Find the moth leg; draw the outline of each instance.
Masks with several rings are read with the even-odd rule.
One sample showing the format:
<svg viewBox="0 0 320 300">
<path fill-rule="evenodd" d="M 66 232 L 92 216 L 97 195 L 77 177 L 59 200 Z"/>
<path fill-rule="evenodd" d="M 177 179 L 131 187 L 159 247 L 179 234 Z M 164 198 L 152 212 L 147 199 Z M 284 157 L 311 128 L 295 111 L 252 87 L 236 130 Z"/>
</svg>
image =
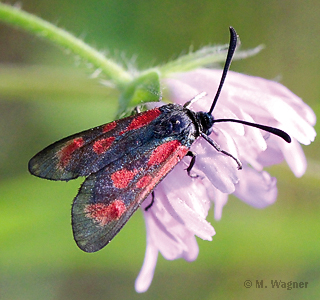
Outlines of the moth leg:
<svg viewBox="0 0 320 300">
<path fill-rule="evenodd" d="M 199 176 L 197 175 L 191 175 L 190 173 L 195 163 L 196 159 L 196 154 L 194 152 L 190 151 L 188 151 L 186 155 L 186 156 L 190 156 L 191 158 L 190 164 L 189 165 L 187 169 L 186 170 L 188 174 L 191 178 L 196 178 Z"/>
<path fill-rule="evenodd" d="M 152 198 L 151 203 L 149 205 L 145 207 L 145 211 L 148 211 L 152 206 L 153 205 L 155 196 L 154 191 L 151 192 Z"/>
<path fill-rule="evenodd" d="M 201 136 L 211 145 L 219 152 L 220 152 L 232 158 L 237 163 L 239 171 L 240 170 L 242 169 L 242 164 L 239 159 L 238 159 L 231 154 L 229 153 L 224 150 L 222 150 L 218 144 L 207 136 L 205 133 L 201 133 Z"/>
<path fill-rule="evenodd" d="M 141 112 L 140 106 L 136 106 L 133 110 L 135 114 L 137 114 Z"/>
</svg>

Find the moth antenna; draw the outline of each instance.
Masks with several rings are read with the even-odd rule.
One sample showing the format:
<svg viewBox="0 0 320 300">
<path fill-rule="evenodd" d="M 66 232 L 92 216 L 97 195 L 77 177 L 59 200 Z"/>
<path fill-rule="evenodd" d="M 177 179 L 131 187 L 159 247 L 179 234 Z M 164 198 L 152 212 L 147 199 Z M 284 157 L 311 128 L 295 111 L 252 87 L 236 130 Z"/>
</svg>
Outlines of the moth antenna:
<svg viewBox="0 0 320 300">
<path fill-rule="evenodd" d="M 288 143 L 291 143 L 291 137 L 285 132 L 277 128 L 272 127 L 264 125 L 253 123 L 241 120 L 231 119 L 217 119 L 213 121 L 214 123 L 223 122 L 231 122 L 238 123 L 246 125 L 260 129 L 278 136 L 284 140 Z"/>
<path fill-rule="evenodd" d="M 219 97 L 228 71 L 237 45 L 237 39 L 238 41 L 237 34 L 234 28 L 230 26 L 229 28 L 230 32 L 230 39 L 228 51 L 227 56 L 223 70 L 223 71 L 218 89 L 215 96 L 211 107 L 208 113 L 211 114 L 216 104 Z"/>
<path fill-rule="evenodd" d="M 218 89 L 215 96 L 210 109 L 208 113 L 212 114 L 214 108 L 220 95 L 222 88 L 234 54 L 236 49 L 237 43 L 237 34 L 234 28 L 230 26 L 229 28 L 230 32 L 230 39 L 228 51 L 226 60 L 221 78 Z M 239 123 L 253 127 L 258 128 L 278 136 L 283 139 L 288 143 L 291 143 L 291 137 L 285 132 L 279 129 L 268 126 L 262 125 L 240 120 L 230 119 L 221 119 L 212 121 L 215 123 L 222 122 L 232 122 Z"/>
</svg>

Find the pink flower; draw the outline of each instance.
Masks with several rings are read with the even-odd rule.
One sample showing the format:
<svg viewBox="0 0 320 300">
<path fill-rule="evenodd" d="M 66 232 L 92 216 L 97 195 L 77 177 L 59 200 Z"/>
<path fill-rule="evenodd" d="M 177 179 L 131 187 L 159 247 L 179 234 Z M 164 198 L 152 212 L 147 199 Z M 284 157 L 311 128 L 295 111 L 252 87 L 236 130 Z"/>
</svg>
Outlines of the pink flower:
<svg viewBox="0 0 320 300">
<path fill-rule="evenodd" d="M 144 263 L 135 284 L 137 292 L 145 292 L 151 284 L 159 250 L 165 258 L 170 260 L 181 258 L 191 261 L 196 259 L 199 251 L 195 236 L 210 241 L 215 233 L 214 228 L 206 220 L 211 201 L 213 201 L 215 218 L 220 219 L 229 194 L 233 193 L 236 197 L 257 208 L 263 208 L 275 202 L 277 195 L 276 179 L 270 176 L 263 168 L 281 162 L 285 159 L 295 176 L 299 177 L 303 175 L 307 165 L 305 156 L 299 143 L 307 145 L 314 140 L 316 134 L 313 126 L 316 120 L 314 112 L 299 98 L 282 85 L 278 83 L 229 71 L 219 99 L 213 113 L 215 119 L 229 118 L 262 124 L 282 129 L 292 137 L 292 143 L 288 144 L 280 138 L 264 131 L 240 124 L 228 122 L 216 123 L 210 137 L 219 144 L 221 148 L 240 160 L 243 166 L 243 170 L 238 170 L 235 161 L 229 157 L 217 151 L 201 137 L 192 145 L 191 150 L 197 154 L 196 162 L 191 172 L 199 177 L 190 178 L 185 170 L 191 159 L 185 157 L 155 189 L 155 201 L 151 209 L 145 211 L 144 209 L 151 201 L 151 195 L 142 205 L 147 229 L 147 246 Z M 196 95 L 205 91 L 209 95 L 192 104 L 193 111 L 208 111 L 210 107 L 221 77 L 221 70 L 199 69 L 191 72 L 178 74 L 171 78 L 162 80 L 171 101 L 182 105 Z"/>
</svg>

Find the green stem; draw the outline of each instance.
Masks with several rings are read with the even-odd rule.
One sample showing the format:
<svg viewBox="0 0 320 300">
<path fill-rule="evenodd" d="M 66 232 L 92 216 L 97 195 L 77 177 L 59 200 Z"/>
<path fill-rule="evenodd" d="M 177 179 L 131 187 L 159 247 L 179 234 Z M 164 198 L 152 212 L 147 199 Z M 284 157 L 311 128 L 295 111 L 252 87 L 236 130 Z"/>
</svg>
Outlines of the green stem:
<svg viewBox="0 0 320 300">
<path fill-rule="evenodd" d="M 79 39 L 67 32 L 40 18 L 14 7 L 1 3 L 0 4 L 0 20 L 13 25 L 51 41 L 58 45 L 70 50 L 92 64 L 97 68 L 98 68 L 111 80 L 120 88 L 123 88 L 126 84 L 132 80 L 132 76 L 120 66 L 110 59 L 108 59 L 102 54 Z"/>
</svg>

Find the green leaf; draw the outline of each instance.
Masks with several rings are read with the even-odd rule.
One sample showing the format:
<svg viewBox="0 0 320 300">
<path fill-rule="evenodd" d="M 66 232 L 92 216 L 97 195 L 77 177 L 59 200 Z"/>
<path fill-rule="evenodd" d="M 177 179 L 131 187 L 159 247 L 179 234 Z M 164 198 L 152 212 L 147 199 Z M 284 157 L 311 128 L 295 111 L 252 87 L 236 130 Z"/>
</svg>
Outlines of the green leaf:
<svg viewBox="0 0 320 300">
<path fill-rule="evenodd" d="M 188 54 L 183 55 L 178 58 L 159 67 L 160 72 L 163 77 L 168 77 L 172 73 L 181 72 L 185 72 L 193 70 L 197 68 L 213 65 L 219 63 L 224 63 L 228 49 L 228 45 L 218 46 L 207 46 L 193 52 L 190 51 Z M 239 51 L 237 50 L 234 56 L 234 60 L 247 58 L 248 57 L 253 56 L 260 52 L 264 48 L 263 44 L 255 48 L 247 50 Z"/>
<path fill-rule="evenodd" d="M 119 115 L 123 113 L 129 108 L 129 109 L 138 105 L 149 102 L 157 102 L 161 98 L 160 87 L 160 80 L 158 71 L 153 69 L 143 74 L 135 79 L 130 83 L 129 83 L 127 87 L 120 97 L 119 101 L 119 105 L 118 114 Z"/>
</svg>

